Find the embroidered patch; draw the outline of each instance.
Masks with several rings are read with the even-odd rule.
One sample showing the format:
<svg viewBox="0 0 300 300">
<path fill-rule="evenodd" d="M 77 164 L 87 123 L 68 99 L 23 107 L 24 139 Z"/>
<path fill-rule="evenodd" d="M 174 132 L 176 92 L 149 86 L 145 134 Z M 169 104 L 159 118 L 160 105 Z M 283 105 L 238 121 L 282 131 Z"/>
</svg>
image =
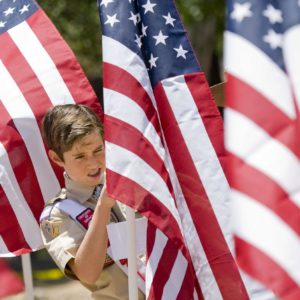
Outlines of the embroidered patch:
<svg viewBox="0 0 300 300">
<path fill-rule="evenodd" d="M 53 238 L 57 237 L 60 233 L 59 229 L 59 225 L 54 223 L 54 224 L 48 221 L 49 220 L 43 220 L 41 224 L 45 232 L 47 232 L 49 236 L 51 236 Z"/>
<path fill-rule="evenodd" d="M 93 210 L 90 208 L 88 208 L 85 210 L 76 217 L 77 221 L 86 229 L 88 229 L 88 227 L 93 215 Z"/>
<path fill-rule="evenodd" d="M 103 185 L 98 185 L 94 190 L 92 195 L 91 198 L 92 200 L 97 201 L 98 201 L 99 197 L 101 193 L 101 191 L 103 187 Z"/>
</svg>

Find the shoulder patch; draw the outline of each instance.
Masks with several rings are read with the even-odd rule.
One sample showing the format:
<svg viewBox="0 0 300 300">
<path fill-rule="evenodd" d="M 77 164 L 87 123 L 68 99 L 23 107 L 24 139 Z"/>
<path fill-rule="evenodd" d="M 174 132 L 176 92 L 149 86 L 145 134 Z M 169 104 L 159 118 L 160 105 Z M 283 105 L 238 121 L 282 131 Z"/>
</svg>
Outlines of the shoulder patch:
<svg viewBox="0 0 300 300">
<path fill-rule="evenodd" d="M 77 221 L 86 229 L 88 229 L 89 224 L 92 219 L 93 214 L 93 210 L 91 208 L 87 208 L 77 216 L 76 217 Z"/>
<path fill-rule="evenodd" d="M 41 227 L 43 228 L 44 232 L 46 232 L 49 236 L 53 238 L 57 237 L 60 233 L 60 228 L 59 224 L 57 224 L 50 222 L 46 219 L 41 222 Z"/>
</svg>

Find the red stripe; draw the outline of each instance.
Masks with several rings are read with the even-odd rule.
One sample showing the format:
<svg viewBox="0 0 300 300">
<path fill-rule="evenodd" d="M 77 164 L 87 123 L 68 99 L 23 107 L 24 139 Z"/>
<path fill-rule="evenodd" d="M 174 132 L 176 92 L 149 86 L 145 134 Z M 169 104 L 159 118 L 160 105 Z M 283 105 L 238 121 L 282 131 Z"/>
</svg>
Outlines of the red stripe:
<svg viewBox="0 0 300 300">
<path fill-rule="evenodd" d="M 185 143 L 183 137 L 162 86 L 158 84 L 154 91 L 157 101 L 158 109 L 162 126 L 168 147 L 176 173 L 182 189 L 182 191 L 199 237 L 222 295 L 224 298 L 235 295 L 241 299 L 248 299 L 248 296 L 234 260 L 225 240 L 209 200 L 207 196 L 196 169 L 193 161 Z M 226 285 L 223 285 L 224 277 L 229 279 Z M 181 157 L 185 159 L 177 159 Z"/>
<path fill-rule="evenodd" d="M 241 239 L 235 236 L 236 247 L 236 251 L 238 259 L 238 263 L 242 269 L 252 277 L 255 278 L 261 282 L 266 286 L 272 290 L 282 299 L 298 300 L 300 293 L 300 288 L 298 284 L 290 277 L 288 273 L 284 270 L 275 262 L 269 257 L 259 250 L 252 245 Z"/>
<path fill-rule="evenodd" d="M 206 129 L 207 133 L 221 164 L 225 171 L 228 163 L 228 158 L 226 157 L 224 143 L 224 134 L 223 121 L 209 87 L 204 73 L 202 72 L 200 73 L 195 73 L 189 74 L 184 76 L 187 85 L 192 95 L 202 120 Z"/>
<path fill-rule="evenodd" d="M 134 127 L 129 124 L 122 121 L 111 116 L 105 115 L 105 139 L 110 142 L 114 144 L 118 145 L 134 153 L 142 159 L 158 173 L 165 182 L 171 195 L 174 197 L 173 189 L 168 172 L 165 166 L 164 162 L 161 158 L 157 153 L 153 145 L 147 140 L 143 134 Z"/>
<path fill-rule="evenodd" d="M 166 245 L 164 249 L 157 267 L 149 293 L 148 299 L 162 299 L 162 296 L 165 285 L 169 278 L 178 253 L 178 251 L 170 240 L 168 240 Z M 184 282 L 187 284 L 182 290 L 183 296 L 184 297 L 180 299 L 191 299 L 194 291 L 193 278 L 187 268 L 187 275 L 189 278 L 189 280 Z M 182 285 L 182 282 L 174 282 L 177 286 L 178 284 Z"/>
<path fill-rule="evenodd" d="M 107 191 L 111 197 L 119 200 L 129 206 L 137 210 L 165 234 L 170 239 L 171 239 L 178 249 L 180 249 L 185 257 L 189 259 L 189 255 L 187 252 L 181 232 L 176 221 L 170 213 L 167 207 L 166 207 L 154 196 L 147 190 L 135 182 L 109 169 L 106 170 L 107 184 Z"/>
<path fill-rule="evenodd" d="M 300 158 L 300 148 L 298 139 L 294 139 L 290 137 L 298 136 L 299 127 L 297 119 L 292 120 L 288 117 L 259 92 L 244 82 L 229 74 L 227 74 L 228 77 L 226 85 L 226 105 L 242 114 L 250 119 L 254 122 L 271 136 L 276 139 L 281 143 L 285 145 Z"/>
<path fill-rule="evenodd" d="M 16 46 L 10 36 L 6 33 L 0 36 L 0 44 L 4 46 L 0 53 L 0 58 L 3 62 L 6 68 L 18 86 L 36 118 L 39 128 L 41 128 L 41 122 L 43 117 L 45 113 L 52 105 L 52 104 L 48 96 L 36 75 L 30 66 L 27 62 L 22 54 Z M 52 167 L 61 185 L 62 185 L 64 181 L 62 169 L 60 168 L 51 161 Z M 37 193 L 36 197 L 40 196 Z"/>
<path fill-rule="evenodd" d="M 91 86 L 79 64 L 77 61 L 75 56 L 70 48 L 63 39 L 53 24 L 41 9 L 40 9 L 26 20 L 27 22 L 55 64 L 60 73 L 75 102 L 87 105 L 93 108 L 103 120 L 103 113 L 99 102 L 96 95 Z"/>
<path fill-rule="evenodd" d="M 22 192 L 36 220 L 38 221 L 44 205 L 43 197 L 39 186 L 32 162 L 26 147 L 21 137 L 10 116 L 3 105 L 3 104 L 0 100 L 0 116 L 1 114 L 0 123 L 0 140 L 6 149 L 13 170 Z"/>
<path fill-rule="evenodd" d="M 191 285 L 191 279 L 189 273 L 190 272 L 186 272 L 182 284 L 181 288 L 178 294 L 176 299 L 178 300 L 187 299 L 185 295 L 185 291 L 187 288 L 187 287 Z M 199 300 L 204 300 L 204 296 L 203 295 L 197 279 L 195 275 L 194 280 L 194 285 L 192 291 L 196 290 L 197 295 Z M 195 298 L 190 298 L 193 299 Z"/>
<path fill-rule="evenodd" d="M 275 182 L 258 170 L 250 166 L 240 159 L 232 154 L 230 157 L 231 161 L 230 167 L 228 170 L 228 179 L 231 187 L 245 194 L 258 201 L 269 208 L 275 213 L 296 232 L 300 237 L 300 208 L 292 201 L 287 193 Z"/>
<path fill-rule="evenodd" d="M 154 246 L 156 233 L 156 227 L 154 226 L 149 221 L 148 223 L 147 230 L 147 234 L 146 251 L 146 257 L 147 261 L 152 252 Z M 147 262 L 148 264 L 148 261 Z"/>
<path fill-rule="evenodd" d="M 10 204 L 4 191 L 2 186 L 0 186 L 0 200 L 1 198 L 0 207 L 1 215 L 6 217 L 0 217 L 0 228 L 1 236 L 7 247 L 9 251 L 15 253 L 16 255 L 18 254 L 30 252 L 31 250 L 30 246 L 27 243 L 20 227 L 18 221 Z"/>
<path fill-rule="evenodd" d="M 3 62 L 6 68 L 18 86 L 31 108 L 37 120 L 37 122 L 40 126 L 43 115 L 52 105 L 52 104 L 47 94 L 30 66 L 27 62 L 22 54 L 16 46 L 13 41 L 7 33 L 1 35 L 0 40 L 0 44 L 4 46 L 0 53 L 0 58 Z"/>
<path fill-rule="evenodd" d="M 103 84 L 104 88 L 110 89 L 120 93 L 128 97 L 141 107 L 144 111 L 148 119 L 148 121 L 152 123 L 158 134 L 161 138 L 161 131 L 156 111 L 149 96 L 143 87 L 131 74 L 117 66 L 104 62 L 103 65 Z M 115 79 L 118 78 L 118 80 Z"/>
</svg>

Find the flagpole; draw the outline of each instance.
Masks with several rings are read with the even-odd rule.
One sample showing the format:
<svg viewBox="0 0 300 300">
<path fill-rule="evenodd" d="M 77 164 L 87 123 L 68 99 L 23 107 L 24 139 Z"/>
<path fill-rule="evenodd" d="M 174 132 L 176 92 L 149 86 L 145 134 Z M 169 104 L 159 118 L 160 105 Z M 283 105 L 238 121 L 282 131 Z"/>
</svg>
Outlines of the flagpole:
<svg viewBox="0 0 300 300">
<path fill-rule="evenodd" d="M 127 245 L 128 253 L 128 283 L 129 299 L 132 300 L 138 300 L 138 296 L 137 275 L 137 265 L 136 260 L 137 256 L 136 251 L 136 235 L 135 218 L 135 214 L 133 209 L 127 206 L 126 207 L 127 228 L 128 234 L 128 241 Z"/>
<path fill-rule="evenodd" d="M 22 256 L 21 254 L 22 265 L 24 282 L 25 284 L 25 299 L 30 300 L 34 300 L 33 284 L 32 275 L 32 271 L 30 258 L 30 254 L 23 254 Z"/>
</svg>

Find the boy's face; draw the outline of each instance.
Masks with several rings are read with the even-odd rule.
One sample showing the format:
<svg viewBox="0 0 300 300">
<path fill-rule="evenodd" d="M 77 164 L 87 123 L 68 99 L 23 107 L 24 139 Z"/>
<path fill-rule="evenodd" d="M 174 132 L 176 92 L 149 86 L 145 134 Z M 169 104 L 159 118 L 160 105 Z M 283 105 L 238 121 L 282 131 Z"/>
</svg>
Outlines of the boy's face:
<svg viewBox="0 0 300 300">
<path fill-rule="evenodd" d="M 56 153 L 51 150 L 50 149 L 49 154 L 53 161 L 63 168 L 72 180 L 82 185 L 89 187 L 94 187 L 100 183 L 100 179 L 104 171 L 105 167 L 105 163 L 104 146 L 102 138 L 99 132 L 93 132 L 76 142 L 70 150 L 63 153 L 64 162 L 60 160 Z"/>
</svg>

